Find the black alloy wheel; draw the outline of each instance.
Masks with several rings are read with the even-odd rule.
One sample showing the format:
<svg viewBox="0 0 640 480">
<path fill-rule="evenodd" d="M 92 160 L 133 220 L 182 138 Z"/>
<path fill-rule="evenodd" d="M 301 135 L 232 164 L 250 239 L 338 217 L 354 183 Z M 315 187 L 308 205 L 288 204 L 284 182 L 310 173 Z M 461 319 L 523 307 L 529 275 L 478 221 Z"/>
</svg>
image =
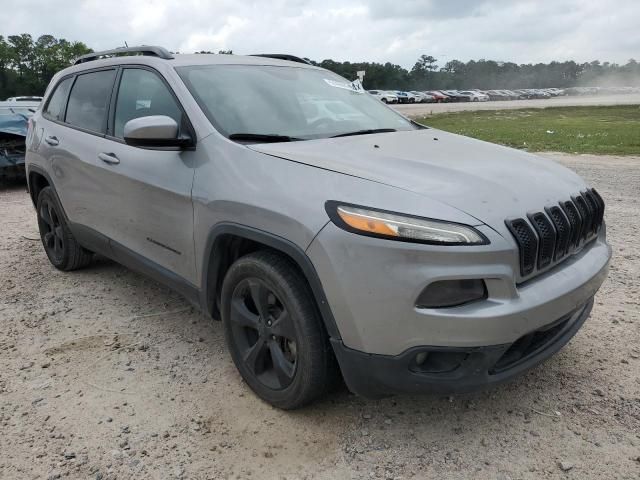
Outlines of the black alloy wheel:
<svg viewBox="0 0 640 480">
<path fill-rule="evenodd" d="M 297 345 L 295 328 L 290 314 L 283 303 L 264 281 L 258 278 L 248 278 L 239 283 L 232 294 L 230 316 L 230 327 L 234 342 L 238 348 L 245 366 L 264 387 L 276 390 L 284 389 L 290 385 L 296 373 L 297 361 Z"/>
<path fill-rule="evenodd" d="M 279 252 L 265 249 L 246 254 L 235 261 L 226 273 L 220 294 L 221 312 L 226 341 L 233 361 L 244 381 L 260 398 L 274 406 L 286 410 L 299 408 L 316 400 L 339 384 L 340 374 L 324 325 L 311 290 L 304 276 L 292 260 Z"/>
<path fill-rule="evenodd" d="M 54 267 L 63 271 L 72 271 L 89 265 L 94 254 L 79 244 L 69 228 L 60 203 L 52 188 L 48 186 L 40 191 L 37 198 L 36 211 L 40 235 L 45 252 L 49 260 Z"/>
<path fill-rule="evenodd" d="M 38 219 L 43 245 L 48 256 L 53 259 L 54 263 L 59 263 L 63 261 L 65 248 L 65 237 L 62 223 L 55 206 L 50 199 L 46 198 L 40 203 L 38 213 Z"/>
</svg>

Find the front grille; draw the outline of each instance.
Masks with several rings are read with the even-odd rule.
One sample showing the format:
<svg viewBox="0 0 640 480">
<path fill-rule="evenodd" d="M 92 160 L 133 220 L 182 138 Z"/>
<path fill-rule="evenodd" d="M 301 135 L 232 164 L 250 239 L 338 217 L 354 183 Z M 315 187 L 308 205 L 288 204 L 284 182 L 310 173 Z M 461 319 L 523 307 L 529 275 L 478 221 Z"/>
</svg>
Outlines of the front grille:
<svg viewBox="0 0 640 480">
<path fill-rule="evenodd" d="M 603 223 L 605 204 L 600 195 L 594 189 L 590 189 L 573 196 L 568 200 L 563 200 L 557 205 L 546 207 L 544 211 L 529 213 L 527 219 L 523 218 L 510 219 L 505 222 L 517 243 L 519 252 L 520 273 L 522 277 L 530 276 L 536 270 L 542 270 L 570 255 L 599 233 Z"/>
<path fill-rule="evenodd" d="M 533 225 L 538 237 L 539 243 L 537 264 L 539 269 L 545 268 L 553 261 L 553 257 L 556 241 L 556 233 L 552 224 L 547 215 L 541 212 L 537 212 L 528 217 Z"/>
</svg>

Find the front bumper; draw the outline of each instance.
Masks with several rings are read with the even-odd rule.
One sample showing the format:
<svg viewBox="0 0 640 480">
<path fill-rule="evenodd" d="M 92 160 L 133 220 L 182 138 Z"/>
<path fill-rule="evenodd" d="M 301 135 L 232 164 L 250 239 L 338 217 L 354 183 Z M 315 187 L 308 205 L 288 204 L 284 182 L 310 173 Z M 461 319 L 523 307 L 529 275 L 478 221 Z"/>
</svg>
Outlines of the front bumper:
<svg viewBox="0 0 640 480">
<path fill-rule="evenodd" d="M 424 392 L 445 394 L 468 392 L 506 381 L 543 362 L 568 343 L 589 316 L 593 303 L 592 297 L 586 304 L 537 330 L 528 333 L 511 344 L 464 348 L 432 347 L 414 347 L 396 356 L 368 354 L 347 348 L 340 340 L 332 340 L 333 348 L 339 361 L 345 382 L 352 392 L 367 398 L 378 398 L 397 393 L 420 393 Z M 419 355 L 424 355 L 424 362 L 418 363 Z"/>
<path fill-rule="evenodd" d="M 519 264 L 517 252 L 512 243 L 487 227 L 476 227 L 491 240 L 491 245 L 469 246 L 451 246 L 423 245 L 372 238 L 349 233 L 330 223 L 319 233 L 307 252 L 320 278 L 340 334 L 340 339 L 347 348 L 370 354 L 397 356 L 415 347 L 429 346 L 466 348 L 511 344 L 524 335 L 574 311 L 593 297 L 606 278 L 611 249 L 606 242 L 604 228 L 599 236 L 581 250 L 552 268 L 523 283 L 517 283 Z M 416 300 L 426 286 L 433 282 L 452 279 L 483 279 L 487 289 L 487 299 L 449 308 L 416 308 Z"/>
</svg>

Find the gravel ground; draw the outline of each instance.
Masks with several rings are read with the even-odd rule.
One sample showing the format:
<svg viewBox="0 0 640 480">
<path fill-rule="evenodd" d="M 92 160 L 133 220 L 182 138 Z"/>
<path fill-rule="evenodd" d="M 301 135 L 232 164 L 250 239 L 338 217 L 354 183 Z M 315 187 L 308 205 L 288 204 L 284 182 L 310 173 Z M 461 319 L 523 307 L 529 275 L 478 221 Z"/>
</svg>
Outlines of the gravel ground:
<svg viewBox="0 0 640 480">
<path fill-rule="evenodd" d="M 473 110 L 498 110 L 532 108 L 562 107 L 569 106 L 595 106 L 618 105 L 635 105 L 640 104 L 640 94 L 629 94 L 627 95 L 572 96 L 565 96 L 546 99 L 507 101 L 474 102 L 429 104 L 412 104 L 392 105 L 396 110 L 409 117 L 417 117 L 440 113 Z"/>
<path fill-rule="evenodd" d="M 454 397 L 406 396 L 368 402 L 343 390 L 304 410 L 286 414 L 260 402 L 240 379 L 226 351 L 220 324 L 206 321 L 173 292 L 108 260 L 98 260 L 88 270 L 65 274 L 50 267 L 38 239 L 35 215 L 23 187 L 11 184 L 0 189 L 0 479 L 73 478 L 117 479 L 218 478 L 287 479 L 435 478 L 518 479 L 523 478 L 640 479 L 640 248 L 636 237 L 640 227 L 640 158 L 550 155 L 586 177 L 606 198 L 609 237 L 615 251 L 610 276 L 597 296 L 592 316 L 568 347 L 541 367 L 509 384 L 485 392 Z"/>
</svg>

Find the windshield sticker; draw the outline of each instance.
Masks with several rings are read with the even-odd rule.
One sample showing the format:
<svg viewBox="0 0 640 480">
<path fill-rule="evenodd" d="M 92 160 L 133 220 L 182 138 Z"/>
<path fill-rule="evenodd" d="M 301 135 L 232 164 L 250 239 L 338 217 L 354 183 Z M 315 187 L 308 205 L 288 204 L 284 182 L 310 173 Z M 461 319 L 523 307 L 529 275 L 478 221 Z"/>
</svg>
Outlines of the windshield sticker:
<svg viewBox="0 0 640 480">
<path fill-rule="evenodd" d="M 352 91 L 359 93 L 365 92 L 359 79 L 354 81 L 350 83 L 342 82 L 337 81 L 328 79 L 324 79 L 325 82 L 332 87 L 344 89 Z"/>
</svg>

